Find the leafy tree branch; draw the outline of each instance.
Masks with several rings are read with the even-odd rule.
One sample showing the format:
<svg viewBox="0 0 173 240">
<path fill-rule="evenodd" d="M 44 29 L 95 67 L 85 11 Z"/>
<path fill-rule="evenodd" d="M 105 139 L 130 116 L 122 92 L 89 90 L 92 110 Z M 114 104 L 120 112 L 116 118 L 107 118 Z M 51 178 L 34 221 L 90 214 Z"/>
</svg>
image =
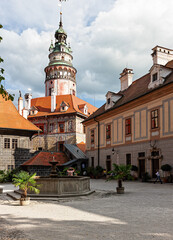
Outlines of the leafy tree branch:
<svg viewBox="0 0 173 240">
<path fill-rule="evenodd" d="M 2 86 L 2 81 L 6 79 L 5 78 L 3 75 L 5 70 L 1 67 L 0 68 L 0 93 L 5 100 L 12 100 L 13 102 L 14 98 L 14 94 L 10 95 L 12 94 L 10 94 L 5 90 L 3 84 Z M 4 62 L 4 61 L 0 56 L 0 63 Z M 0 36 L 0 42 L 1 42 L 3 38 Z M 0 23 L 0 29 L 3 28 L 3 27 Z"/>
</svg>

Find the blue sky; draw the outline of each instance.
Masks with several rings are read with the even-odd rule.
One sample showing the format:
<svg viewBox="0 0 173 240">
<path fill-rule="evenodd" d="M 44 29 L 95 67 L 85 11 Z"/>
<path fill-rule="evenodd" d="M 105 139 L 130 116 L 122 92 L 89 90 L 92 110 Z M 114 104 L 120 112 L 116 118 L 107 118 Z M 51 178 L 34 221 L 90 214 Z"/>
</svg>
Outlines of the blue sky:
<svg viewBox="0 0 173 240">
<path fill-rule="evenodd" d="M 173 20 L 172 16 L 173 0 L 129 0 L 68 0 L 63 6 L 63 24 L 68 36 L 73 52 L 74 59 L 73 64 L 77 71 L 77 96 L 99 107 L 105 102 L 105 96 L 108 90 L 116 92 L 120 90 L 120 84 L 119 75 L 125 67 L 133 68 L 134 74 L 134 80 L 147 73 L 151 67 L 152 61 L 150 54 L 153 47 L 159 45 L 170 48 L 173 48 L 172 38 Z M 6 81 L 5 86 L 12 93 L 16 94 L 15 104 L 20 89 L 24 95 L 31 87 L 33 96 L 34 97 L 44 96 L 44 69 L 48 63 L 48 50 L 51 40 L 54 39 L 54 33 L 59 24 L 59 11 L 58 0 L 0 0 L 1 9 L 0 14 L 1 23 L 4 27 L 0 34 L 3 38 L 0 48 L 1 57 L 5 60 L 4 64 Z"/>
</svg>

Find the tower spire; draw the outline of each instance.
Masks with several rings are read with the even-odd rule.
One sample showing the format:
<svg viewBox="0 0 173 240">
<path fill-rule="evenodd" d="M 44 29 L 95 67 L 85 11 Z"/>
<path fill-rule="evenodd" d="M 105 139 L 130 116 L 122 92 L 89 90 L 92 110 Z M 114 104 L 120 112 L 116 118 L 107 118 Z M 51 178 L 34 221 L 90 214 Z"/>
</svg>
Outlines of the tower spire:
<svg viewBox="0 0 173 240">
<path fill-rule="evenodd" d="M 60 12 L 60 18 L 59 27 L 63 27 L 62 20 L 62 12 Z"/>
</svg>

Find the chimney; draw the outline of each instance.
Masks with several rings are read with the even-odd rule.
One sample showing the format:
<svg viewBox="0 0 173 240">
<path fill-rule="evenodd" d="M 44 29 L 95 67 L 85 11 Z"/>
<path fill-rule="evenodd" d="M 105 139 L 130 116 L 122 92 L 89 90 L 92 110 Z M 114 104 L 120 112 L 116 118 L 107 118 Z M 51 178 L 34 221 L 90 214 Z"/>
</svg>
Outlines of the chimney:
<svg viewBox="0 0 173 240">
<path fill-rule="evenodd" d="M 125 68 L 121 74 L 119 75 L 121 75 L 120 79 L 121 83 L 121 91 L 122 91 L 128 88 L 132 83 L 133 73 L 133 69 L 129 69 Z"/>
<path fill-rule="evenodd" d="M 52 88 L 51 91 L 51 112 L 54 112 L 56 108 L 56 94 L 54 88 Z"/>
<path fill-rule="evenodd" d="M 153 51 L 153 53 L 151 55 L 153 59 L 153 65 L 156 64 L 162 65 L 166 65 L 169 61 L 173 60 L 173 50 L 171 49 L 166 48 L 159 46 L 157 46 L 152 49 Z"/>
<path fill-rule="evenodd" d="M 21 91 L 19 91 L 18 105 L 18 111 L 21 116 L 22 116 L 23 104 L 23 99 L 21 93 Z"/>
<path fill-rule="evenodd" d="M 31 104 L 32 94 L 30 93 L 26 93 L 25 96 L 25 108 L 26 110 L 30 110 L 31 106 Z"/>
</svg>

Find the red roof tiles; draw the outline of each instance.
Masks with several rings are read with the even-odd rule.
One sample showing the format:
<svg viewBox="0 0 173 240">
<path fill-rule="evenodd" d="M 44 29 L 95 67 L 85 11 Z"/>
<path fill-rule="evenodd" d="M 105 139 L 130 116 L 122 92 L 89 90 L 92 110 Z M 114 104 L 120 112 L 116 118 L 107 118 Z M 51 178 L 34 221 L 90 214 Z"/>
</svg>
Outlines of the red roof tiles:
<svg viewBox="0 0 173 240">
<path fill-rule="evenodd" d="M 82 114 L 86 116 L 89 116 L 89 114 L 87 115 L 82 112 L 79 108 L 78 106 L 84 104 L 84 105 L 87 104 L 88 109 L 88 113 L 92 114 L 93 112 L 97 110 L 97 108 L 83 100 L 75 96 L 71 95 L 59 95 L 57 96 L 56 97 L 56 108 L 55 112 L 51 112 L 51 96 L 45 97 L 36 98 L 31 100 L 31 106 L 35 106 L 38 110 L 38 112 L 37 114 L 28 116 L 28 118 L 44 116 L 51 115 L 58 115 L 72 113 L 78 113 Z M 60 106 L 62 102 L 63 101 L 68 104 L 69 107 L 68 107 L 67 111 L 63 112 L 60 111 Z"/>
<path fill-rule="evenodd" d="M 161 87 L 164 87 L 166 84 L 173 83 L 173 71 L 172 73 L 168 75 L 165 79 L 164 83 L 161 85 L 160 85 L 153 89 L 149 89 L 148 86 L 150 82 L 151 78 L 150 77 L 150 73 L 149 73 L 134 81 L 132 83 L 128 88 L 123 91 L 120 91 L 116 94 L 121 94 L 122 96 L 114 105 L 113 107 L 107 110 L 105 110 L 105 104 L 103 105 L 96 111 L 90 116 L 86 119 L 83 121 L 85 122 L 96 117 L 114 109 L 119 107 L 136 99 L 154 91 Z M 173 66 L 173 61 L 171 61 L 166 64 L 167 67 L 172 68 Z"/>
<path fill-rule="evenodd" d="M 20 115 L 11 100 L 7 100 L 7 101 L 3 98 L 1 94 L 0 95 L 0 128 L 15 129 L 23 130 L 34 131 L 36 132 L 41 131 L 40 129 Z"/>
<path fill-rule="evenodd" d="M 83 142 L 79 142 L 81 143 L 76 144 L 79 149 L 83 152 L 85 153 L 86 151 L 86 144 Z"/>
<path fill-rule="evenodd" d="M 23 164 L 21 165 L 24 166 L 31 166 L 29 165 L 36 166 L 51 166 L 51 164 L 49 162 L 53 160 L 53 156 L 54 158 L 54 160 L 60 162 L 56 165 L 61 165 L 66 162 L 68 161 L 68 159 L 66 155 L 62 152 L 56 152 L 52 154 L 49 152 L 39 152 L 38 154 L 34 156 Z"/>
</svg>

